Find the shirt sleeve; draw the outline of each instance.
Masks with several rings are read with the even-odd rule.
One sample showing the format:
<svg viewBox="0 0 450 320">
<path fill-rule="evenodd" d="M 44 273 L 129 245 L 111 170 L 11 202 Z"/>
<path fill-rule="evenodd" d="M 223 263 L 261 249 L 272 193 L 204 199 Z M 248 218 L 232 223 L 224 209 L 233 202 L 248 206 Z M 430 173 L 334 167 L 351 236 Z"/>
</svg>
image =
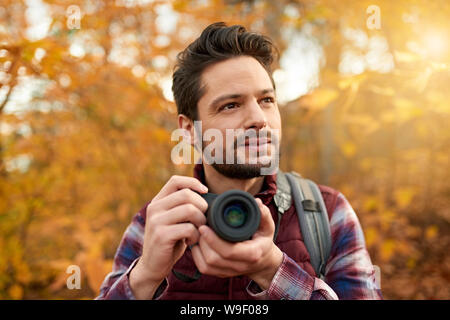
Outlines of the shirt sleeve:
<svg viewBox="0 0 450 320">
<path fill-rule="evenodd" d="M 324 281 L 316 277 L 313 277 L 304 270 L 293 260 L 284 254 L 283 260 L 268 289 L 263 292 L 255 282 L 251 281 L 246 291 L 256 299 L 317 300 L 356 299 L 382 299 L 381 291 L 375 277 L 375 269 L 371 262 L 365 243 L 363 232 L 356 214 L 344 195 L 339 193 L 335 210 L 331 216 L 330 224 L 332 241 L 332 247 L 326 267 Z"/>
<path fill-rule="evenodd" d="M 119 246 L 116 252 L 114 259 L 112 272 L 109 273 L 104 280 L 100 288 L 100 294 L 94 299 L 99 300 L 132 300 L 136 299 L 131 289 L 129 282 L 129 274 L 138 261 L 142 253 L 142 248 L 143 242 L 145 221 L 140 213 L 137 213 L 133 218 L 131 223 L 127 228 L 122 238 Z M 165 281 L 160 285 L 165 287 Z M 160 292 L 163 290 L 158 290 L 156 291 Z"/>
</svg>

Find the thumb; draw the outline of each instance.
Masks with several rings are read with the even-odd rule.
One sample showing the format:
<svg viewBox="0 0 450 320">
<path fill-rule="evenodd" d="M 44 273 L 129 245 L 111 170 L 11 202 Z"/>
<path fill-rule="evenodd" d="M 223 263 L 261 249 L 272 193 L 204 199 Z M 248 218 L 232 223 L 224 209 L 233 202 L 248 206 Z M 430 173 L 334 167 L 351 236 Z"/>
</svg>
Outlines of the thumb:
<svg viewBox="0 0 450 320">
<path fill-rule="evenodd" d="M 268 207 L 262 203 L 262 202 L 259 198 L 255 198 L 258 205 L 261 215 L 261 220 L 260 225 L 257 232 L 258 233 L 266 235 L 269 234 L 273 234 L 275 230 L 275 225 L 270 211 Z"/>
</svg>

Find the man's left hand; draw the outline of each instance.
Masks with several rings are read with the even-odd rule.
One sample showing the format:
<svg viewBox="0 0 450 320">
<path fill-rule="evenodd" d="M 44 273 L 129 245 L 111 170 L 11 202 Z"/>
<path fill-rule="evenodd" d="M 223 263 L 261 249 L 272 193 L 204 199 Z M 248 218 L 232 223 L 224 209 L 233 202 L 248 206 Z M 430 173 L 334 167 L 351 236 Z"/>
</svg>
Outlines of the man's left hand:
<svg viewBox="0 0 450 320">
<path fill-rule="evenodd" d="M 216 276 L 221 278 L 245 275 L 254 281 L 264 290 L 268 288 L 274 276 L 282 262 L 283 254 L 273 241 L 275 226 L 269 209 L 257 197 L 256 202 L 257 202 L 261 213 L 261 220 L 259 228 L 250 240 L 234 243 L 229 242 L 222 239 L 209 227 L 205 225 L 199 227 L 200 236 L 198 244 L 191 248 L 194 261 L 199 271 L 203 274 Z"/>
</svg>

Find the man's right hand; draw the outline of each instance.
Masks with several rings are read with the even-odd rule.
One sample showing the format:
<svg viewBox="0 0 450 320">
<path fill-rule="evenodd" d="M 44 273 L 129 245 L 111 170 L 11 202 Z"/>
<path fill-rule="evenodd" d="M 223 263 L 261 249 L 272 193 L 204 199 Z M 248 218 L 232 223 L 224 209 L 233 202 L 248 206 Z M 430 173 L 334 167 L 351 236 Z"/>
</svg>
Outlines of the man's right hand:
<svg viewBox="0 0 450 320">
<path fill-rule="evenodd" d="M 151 299 L 158 287 L 184 253 L 187 246 L 197 243 L 199 239 L 198 227 L 207 223 L 205 213 L 209 204 L 196 192 L 203 194 L 209 190 L 196 178 L 181 176 L 172 176 L 169 180 L 146 208 L 146 219 L 142 254 L 139 260 L 129 275 L 130 286 L 136 299 Z"/>
</svg>

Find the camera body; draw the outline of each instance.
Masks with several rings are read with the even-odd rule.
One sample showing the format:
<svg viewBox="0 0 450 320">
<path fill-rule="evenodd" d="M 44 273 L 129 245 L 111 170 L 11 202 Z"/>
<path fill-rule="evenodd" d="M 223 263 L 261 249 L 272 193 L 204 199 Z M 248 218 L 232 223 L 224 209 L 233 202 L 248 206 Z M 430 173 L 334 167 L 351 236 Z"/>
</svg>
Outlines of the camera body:
<svg viewBox="0 0 450 320">
<path fill-rule="evenodd" d="M 219 195 L 210 193 L 200 195 L 208 202 L 208 208 L 206 214 L 207 220 L 207 224 L 223 239 L 230 242 L 236 242 L 249 240 L 259 227 L 261 218 L 259 208 L 254 198 L 250 193 L 237 189 L 233 189 L 225 192 Z"/>
</svg>

